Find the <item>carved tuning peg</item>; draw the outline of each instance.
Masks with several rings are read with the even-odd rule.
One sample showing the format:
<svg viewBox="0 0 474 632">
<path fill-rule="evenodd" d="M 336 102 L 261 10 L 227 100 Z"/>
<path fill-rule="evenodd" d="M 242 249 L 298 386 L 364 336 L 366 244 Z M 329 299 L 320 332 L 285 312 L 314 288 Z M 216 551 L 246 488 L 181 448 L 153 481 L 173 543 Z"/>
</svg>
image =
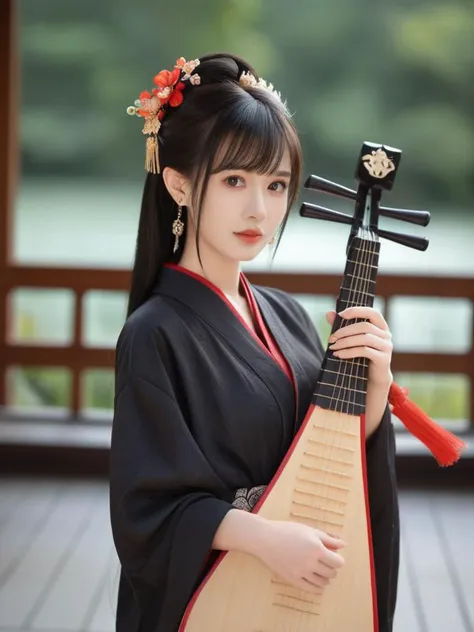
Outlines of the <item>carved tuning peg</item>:
<svg viewBox="0 0 474 632">
<path fill-rule="evenodd" d="M 300 209 L 300 215 L 303 217 L 326 220 L 346 224 L 352 224 L 353 218 L 350 216 L 340 212 L 317 205 L 309 203 L 303 203 Z"/>
<path fill-rule="evenodd" d="M 391 218 L 426 227 L 430 221 L 430 213 L 427 211 L 401 209 L 386 207 L 379 207 L 379 214 L 383 216 Z"/>
<path fill-rule="evenodd" d="M 348 199 L 355 200 L 357 195 L 356 191 L 334 182 L 325 179 L 315 175 L 310 175 L 305 182 L 304 187 L 311 190 L 316 190 L 325 193 L 341 197 Z"/>
<path fill-rule="evenodd" d="M 429 244 L 429 240 L 425 238 L 412 235 L 407 235 L 390 231 L 383 230 L 377 229 L 377 234 L 381 237 L 408 247 L 422 251 L 426 250 Z"/>
</svg>

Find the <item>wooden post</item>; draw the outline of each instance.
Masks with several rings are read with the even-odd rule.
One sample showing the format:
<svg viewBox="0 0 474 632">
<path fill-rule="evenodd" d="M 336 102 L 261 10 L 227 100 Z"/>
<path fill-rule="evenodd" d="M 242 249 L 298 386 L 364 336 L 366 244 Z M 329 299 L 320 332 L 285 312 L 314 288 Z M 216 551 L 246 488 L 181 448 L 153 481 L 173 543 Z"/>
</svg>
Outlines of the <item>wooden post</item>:
<svg viewBox="0 0 474 632">
<path fill-rule="evenodd" d="M 8 267 L 11 257 L 11 222 L 12 204 L 17 174 L 17 121 L 15 103 L 17 99 L 18 69 L 15 42 L 16 29 L 14 0 L 3 0 L 0 4 L 0 92 L 1 96 L 0 101 L 0 406 L 6 404 L 6 373 L 5 348 L 8 331 L 7 306 L 7 277 L 9 272 Z"/>
</svg>

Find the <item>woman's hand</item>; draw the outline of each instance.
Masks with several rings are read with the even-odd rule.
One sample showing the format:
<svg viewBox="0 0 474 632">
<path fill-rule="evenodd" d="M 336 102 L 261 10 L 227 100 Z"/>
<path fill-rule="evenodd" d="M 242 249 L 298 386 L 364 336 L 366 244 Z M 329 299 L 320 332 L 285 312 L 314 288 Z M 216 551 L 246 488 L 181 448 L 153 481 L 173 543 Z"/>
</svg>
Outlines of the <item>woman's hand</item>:
<svg viewBox="0 0 474 632">
<path fill-rule="evenodd" d="M 379 311 L 371 307 L 355 306 L 342 311 L 339 315 L 344 319 L 352 319 L 361 318 L 368 319 L 368 321 L 345 325 L 331 335 L 329 339 L 331 351 L 339 358 L 346 359 L 365 357 L 369 359 L 365 419 L 365 434 L 366 440 L 376 431 L 382 420 L 387 404 L 388 396 L 393 377 L 391 370 L 391 362 L 393 346 L 391 333 L 385 319 Z M 333 311 L 326 314 L 327 321 L 332 325 L 337 313 Z"/>
<path fill-rule="evenodd" d="M 231 509 L 225 516 L 217 530 L 213 540 L 213 549 L 224 551 L 234 550 L 250 554 L 258 558 L 274 573 L 284 581 L 306 591 L 321 594 L 330 581 L 344 564 L 344 559 L 337 551 L 346 545 L 343 541 L 322 531 L 297 522 L 269 520 L 259 515 L 239 509 Z"/>
<path fill-rule="evenodd" d="M 224 551 L 234 550 L 248 553 L 258 558 L 274 573 L 284 581 L 306 591 L 321 594 L 330 581 L 344 564 L 344 559 L 337 551 L 346 545 L 343 541 L 322 531 L 297 522 L 269 520 L 259 515 L 238 509 L 231 509 L 225 516 L 217 530 L 213 542 L 213 549 Z"/>
<path fill-rule="evenodd" d="M 297 588 L 316 594 L 321 594 L 332 579 L 336 577 L 337 572 L 344 564 L 344 559 L 337 551 L 346 545 L 343 541 L 324 532 L 296 522 L 276 521 L 268 520 L 265 530 L 265 538 L 261 541 L 258 549 L 255 553 L 267 567 L 275 573 L 281 579 Z"/>
<path fill-rule="evenodd" d="M 330 344 L 329 348 L 338 358 L 347 359 L 365 357 L 370 359 L 367 391 L 374 389 L 388 389 L 392 381 L 391 364 L 393 345 L 391 340 L 392 336 L 388 326 L 382 314 L 377 310 L 371 307 L 355 306 L 346 309 L 339 314 L 343 319 L 369 319 L 365 322 L 361 322 L 343 326 L 329 337 Z M 336 311 L 331 311 L 326 314 L 327 321 L 332 325 L 336 315 Z"/>
</svg>

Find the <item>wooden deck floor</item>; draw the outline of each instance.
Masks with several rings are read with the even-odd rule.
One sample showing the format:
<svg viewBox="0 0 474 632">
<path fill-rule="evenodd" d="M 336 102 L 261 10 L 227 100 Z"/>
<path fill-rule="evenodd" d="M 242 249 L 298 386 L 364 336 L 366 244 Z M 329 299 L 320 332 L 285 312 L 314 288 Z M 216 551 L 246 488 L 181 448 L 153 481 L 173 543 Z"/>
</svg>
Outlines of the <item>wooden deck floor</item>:
<svg viewBox="0 0 474 632">
<path fill-rule="evenodd" d="M 107 486 L 102 482 L 20 480 L 0 480 L 0 632 L 112 632 L 118 567 L 109 527 Z M 404 491 L 400 494 L 402 515 L 402 560 L 395 631 L 402 632 L 473 632 L 474 625 L 474 492 L 430 492 Z"/>
</svg>

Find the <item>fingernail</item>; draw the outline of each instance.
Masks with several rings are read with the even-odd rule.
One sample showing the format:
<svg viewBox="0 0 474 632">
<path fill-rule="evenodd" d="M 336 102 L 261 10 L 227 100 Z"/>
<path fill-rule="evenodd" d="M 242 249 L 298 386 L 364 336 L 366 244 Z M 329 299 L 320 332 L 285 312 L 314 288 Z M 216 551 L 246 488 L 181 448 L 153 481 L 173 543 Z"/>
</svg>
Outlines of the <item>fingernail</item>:
<svg viewBox="0 0 474 632">
<path fill-rule="evenodd" d="M 337 339 L 335 336 L 331 336 L 328 340 L 329 343 L 335 343 Z"/>
</svg>

